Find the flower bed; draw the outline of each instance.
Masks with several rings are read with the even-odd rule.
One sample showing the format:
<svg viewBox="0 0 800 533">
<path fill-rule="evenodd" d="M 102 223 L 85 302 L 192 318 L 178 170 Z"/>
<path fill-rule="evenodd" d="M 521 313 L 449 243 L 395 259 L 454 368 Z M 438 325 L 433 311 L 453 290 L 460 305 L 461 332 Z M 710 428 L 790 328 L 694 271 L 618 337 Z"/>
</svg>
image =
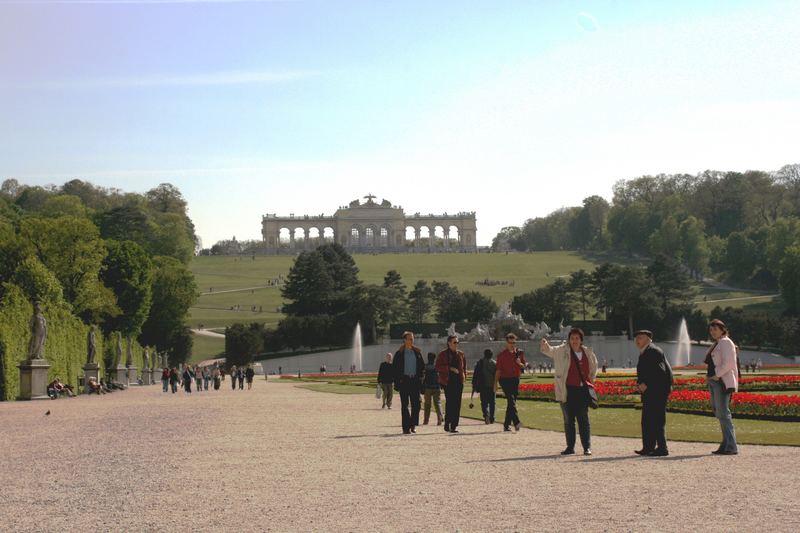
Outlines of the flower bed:
<svg viewBox="0 0 800 533">
<path fill-rule="evenodd" d="M 741 392 L 733 395 L 731 410 L 735 417 L 769 418 L 777 420 L 800 420 L 800 396 L 769 395 Z M 678 387 L 671 393 L 668 404 L 669 409 L 675 411 L 702 414 L 711 414 L 710 393 L 705 389 L 705 378 L 691 378 L 682 380 L 675 380 Z M 601 405 L 613 406 L 635 404 L 641 400 L 637 392 L 634 380 L 598 381 L 595 386 Z M 520 388 L 520 398 L 546 401 L 555 401 L 554 384 L 522 384 Z M 794 383 L 800 381 L 800 376 L 777 376 L 773 378 L 792 378 L 780 380 L 752 378 L 756 384 L 774 387 L 774 383 Z"/>
<path fill-rule="evenodd" d="M 731 405 L 731 411 L 734 417 L 744 417 L 765 418 L 796 421 L 800 420 L 800 396 L 767 395 L 742 392 L 733 394 Z M 674 391 L 670 396 L 668 403 L 668 408 L 685 412 L 696 412 L 704 414 L 711 414 L 710 393 L 706 391 Z"/>
</svg>

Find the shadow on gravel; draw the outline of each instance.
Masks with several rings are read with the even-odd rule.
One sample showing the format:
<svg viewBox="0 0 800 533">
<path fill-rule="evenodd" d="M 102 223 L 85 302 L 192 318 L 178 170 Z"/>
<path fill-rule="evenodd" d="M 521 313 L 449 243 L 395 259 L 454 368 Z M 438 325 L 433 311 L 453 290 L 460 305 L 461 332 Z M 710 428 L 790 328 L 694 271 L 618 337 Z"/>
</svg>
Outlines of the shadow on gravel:
<svg viewBox="0 0 800 533">
<path fill-rule="evenodd" d="M 708 454 L 703 454 L 701 455 L 672 455 L 665 457 L 642 457 L 637 455 L 609 457 L 596 457 L 584 459 L 584 462 L 609 462 L 631 460 L 636 460 L 645 461 L 649 460 L 664 461 L 679 461 L 705 458 L 711 456 Z"/>
<path fill-rule="evenodd" d="M 571 456 L 564 456 L 558 455 L 546 455 L 508 458 L 476 461 L 469 461 L 466 463 L 486 463 L 509 462 L 526 461 L 545 460 L 576 459 L 580 458 L 580 462 L 612 462 L 632 460 L 646 461 L 649 460 L 672 461 L 679 461 L 704 458 L 709 456 L 708 454 L 698 455 L 682 455 L 684 456 L 673 455 L 666 457 L 641 457 L 636 455 L 628 456 L 600 457 L 584 458 L 579 454 Z"/>
<path fill-rule="evenodd" d="M 546 460 L 554 460 L 561 457 L 558 455 L 543 455 L 539 456 L 518 457 L 508 458 L 487 460 L 473 461 L 469 461 L 466 463 L 487 463 L 510 462 L 523 461 Z"/>
</svg>

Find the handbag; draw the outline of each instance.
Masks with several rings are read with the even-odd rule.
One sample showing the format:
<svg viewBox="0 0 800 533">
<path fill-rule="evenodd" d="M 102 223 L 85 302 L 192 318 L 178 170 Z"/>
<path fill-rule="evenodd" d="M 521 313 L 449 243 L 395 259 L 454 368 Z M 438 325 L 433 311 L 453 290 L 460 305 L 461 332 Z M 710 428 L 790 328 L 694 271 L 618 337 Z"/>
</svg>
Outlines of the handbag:
<svg viewBox="0 0 800 533">
<path fill-rule="evenodd" d="M 382 389 L 380 384 L 379 383 L 376 387 L 375 395 L 376 399 L 381 399 L 382 395 Z"/>
<path fill-rule="evenodd" d="M 582 384 L 586 386 L 587 393 L 588 399 L 588 404 L 590 408 L 595 409 L 599 408 L 599 398 L 596 391 L 593 386 L 593 385 L 586 381 L 583 375 L 581 365 L 580 367 L 580 362 L 577 358 L 576 354 L 570 349 L 571 356 L 575 362 L 580 378 Z"/>
</svg>

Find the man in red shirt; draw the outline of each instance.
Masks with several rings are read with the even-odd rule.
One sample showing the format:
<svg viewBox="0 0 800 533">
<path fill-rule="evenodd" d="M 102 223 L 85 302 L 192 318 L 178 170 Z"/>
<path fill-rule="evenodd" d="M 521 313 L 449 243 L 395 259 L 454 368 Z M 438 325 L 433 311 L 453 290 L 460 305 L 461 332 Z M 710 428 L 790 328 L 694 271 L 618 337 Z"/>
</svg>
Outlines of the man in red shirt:
<svg viewBox="0 0 800 533">
<path fill-rule="evenodd" d="M 513 424 L 516 431 L 518 431 L 521 425 L 516 408 L 516 402 L 518 394 L 520 378 L 522 371 L 526 364 L 523 352 L 516 347 L 517 338 L 515 334 L 509 333 L 506 337 L 506 348 L 497 356 L 496 375 L 495 380 L 501 387 L 507 400 L 507 406 L 504 424 L 504 431 L 510 431 L 510 425 Z"/>
</svg>

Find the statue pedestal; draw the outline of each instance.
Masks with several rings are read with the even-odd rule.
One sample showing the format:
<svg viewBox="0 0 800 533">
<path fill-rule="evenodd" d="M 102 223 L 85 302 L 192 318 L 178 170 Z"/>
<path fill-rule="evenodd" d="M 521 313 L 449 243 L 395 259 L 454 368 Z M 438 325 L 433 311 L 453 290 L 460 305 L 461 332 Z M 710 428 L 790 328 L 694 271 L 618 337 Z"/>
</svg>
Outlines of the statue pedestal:
<svg viewBox="0 0 800 533">
<path fill-rule="evenodd" d="M 118 365 L 116 368 L 111 370 L 111 374 L 113 378 L 116 383 L 121 384 L 127 386 L 129 385 L 128 380 L 128 375 L 127 370 L 123 365 Z"/>
<path fill-rule="evenodd" d="M 151 384 L 159 384 L 160 382 L 162 370 L 157 368 L 153 368 L 151 372 Z"/>
<path fill-rule="evenodd" d="M 85 393 L 88 394 L 91 392 L 89 385 L 90 378 L 94 378 L 97 383 L 99 383 L 99 364 L 91 363 L 87 364 L 83 367 L 84 373 Z"/>
<path fill-rule="evenodd" d="M 145 385 L 151 385 L 152 374 L 150 369 L 149 368 L 146 368 L 142 369 L 142 384 Z"/>
<path fill-rule="evenodd" d="M 138 373 L 137 375 L 138 369 L 133 366 L 127 367 L 127 372 L 128 386 L 138 386 Z"/>
<path fill-rule="evenodd" d="M 23 401 L 36 400 L 44 400 L 49 399 L 47 392 L 49 363 L 42 359 L 26 360 L 18 366 L 20 373 L 20 393 L 18 399 Z"/>
</svg>

